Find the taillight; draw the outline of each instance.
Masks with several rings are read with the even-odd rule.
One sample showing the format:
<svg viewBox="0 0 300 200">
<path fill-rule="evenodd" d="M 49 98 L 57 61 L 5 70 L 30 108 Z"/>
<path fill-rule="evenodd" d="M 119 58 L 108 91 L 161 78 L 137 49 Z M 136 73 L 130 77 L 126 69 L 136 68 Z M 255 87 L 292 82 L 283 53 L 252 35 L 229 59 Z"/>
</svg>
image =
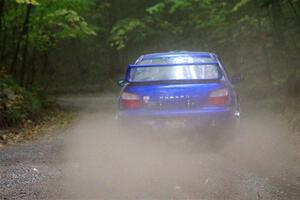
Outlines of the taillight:
<svg viewBox="0 0 300 200">
<path fill-rule="evenodd" d="M 121 108 L 126 109 L 132 109 L 139 108 L 141 106 L 142 102 L 139 96 L 138 95 L 126 92 L 123 92 L 121 95 L 120 100 L 120 104 Z"/>
<path fill-rule="evenodd" d="M 211 92 L 209 95 L 207 102 L 208 105 L 218 105 L 216 106 L 224 105 L 228 105 L 229 101 L 229 92 L 227 88 L 221 88 L 223 89 L 219 89 Z"/>
</svg>

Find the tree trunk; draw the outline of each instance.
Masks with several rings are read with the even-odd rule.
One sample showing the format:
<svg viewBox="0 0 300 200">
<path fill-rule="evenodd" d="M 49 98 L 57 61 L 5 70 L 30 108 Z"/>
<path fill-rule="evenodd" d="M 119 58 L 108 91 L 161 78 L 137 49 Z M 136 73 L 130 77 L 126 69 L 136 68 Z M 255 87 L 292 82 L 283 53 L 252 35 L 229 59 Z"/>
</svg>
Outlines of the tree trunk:
<svg viewBox="0 0 300 200">
<path fill-rule="evenodd" d="M 5 0 L 0 0 L 0 33 L 1 35 L 2 27 L 2 19 L 4 12 Z"/>
<path fill-rule="evenodd" d="M 290 0 L 288 0 L 289 5 L 298 23 L 300 24 L 300 17 L 297 11 L 297 10 L 294 6 L 293 2 Z"/>
<path fill-rule="evenodd" d="M 28 88 L 32 88 L 33 85 L 35 80 L 36 70 L 36 52 L 37 54 L 36 50 L 33 50 L 31 55 L 30 62 L 31 69 L 29 79 L 28 77 L 27 86 Z"/>
<path fill-rule="evenodd" d="M 270 58 L 269 53 L 268 53 L 266 44 L 267 42 L 267 37 L 262 31 L 262 24 L 261 17 L 259 12 L 260 8 L 258 0 L 255 0 L 254 3 L 254 7 L 256 11 L 255 14 L 257 21 L 257 35 L 260 41 L 262 52 L 265 75 L 271 87 L 273 82 L 272 71 L 270 68 Z"/>
<path fill-rule="evenodd" d="M 24 38 L 25 36 L 24 43 L 22 57 L 22 62 L 20 74 L 20 85 L 23 86 L 24 84 L 26 70 L 27 60 L 28 42 L 29 22 L 30 24 L 30 15 L 32 7 L 32 4 L 28 4 L 27 7 L 25 20 L 24 25 L 25 23 L 24 32 Z"/>
<path fill-rule="evenodd" d="M 48 52 L 44 52 L 43 55 L 43 63 L 42 72 L 41 70 L 42 75 L 45 75 L 47 71 L 49 64 L 49 53 Z"/>
<path fill-rule="evenodd" d="M 273 27 L 274 33 L 275 35 L 274 40 L 276 47 L 279 47 L 280 49 L 284 49 L 285 47 L 284 33 L 283 28 L 284 30 L 283 17 L 281 7 L 280 0 L 274 0 L 271 6 L 271 15 Z"/>
<path fill-rule="evenodd" d="M 23 49 L 23 59 L 24 59 L 25 58 L 26 59 L 27 54 L 28 38 L 27 34 L 28 34 L 29 27 L 29 23 L 32 6 L 32 4 L 28 4 L 27 6 L 26 13 L 23 25 L 22 31 L 18 39 L 12 62 L 10 70 L 10 71 L 16 78 L 16 66 L 20 49 L 22 41 L 24 41 L 23 40 L 25 36 L 26 41 L 25 42 L 25 46 Z M 21 77 L 23 76 L 22 73 L 22 69 L 23 71 L 25 70 L 25 66 L 26 60 L 25 61 L 23 60 L 22 67 L 21 72 Z"/>
<path fill-rule="evenodd" d="M 81 47 L 79 42 L 77 40 L 73 40 L 72 43 L 72 45 L 74 49 L 74 60 L 76 60 L 76 66 L 77 66 L 80 73 L 82 79 L 85 79 L 87 72 L 87 62 L 84 63 L 82 59 L 82 57 L 86 57 L 84 56 L 84 52 L 81 51 Z"/>
<path fill-rule="evenodd" d="M 120 65 L 119 53 L 115 48 L 110 46 L 110 44 L 108 44 L 109 48 L 109 74 L 111 78 L 115 75 L 118 68 L 119 68 L 118 65 Z M 110 9 L 112 10 L 108 11 L 108 28 L 111 30 L 115 24 L 118 19 L 118 16 L 115 14 L 119 13 L 118 10 L 119 6 L 118 1 L 112 0 L 110 2 L 111 4 Z"/>
<path fill-rule="evenodd" d="M 0 40 L 1 44 L 2 42 L 3 33 L 2 35 L 3 24 L 3 18 L 4 10 L 5 0 L 0 0 Z M 3 64 L 3 47 L 1 47 L 0 52 L 0 65 Z M 0 68 L 2 67 L 1 65 Z"/>
<path fill-rule="evenodd" d="M 281 2 L 283 1 L 277 0 L 273 0 L 273 3 L 271 4 L 270 11 L 271 20 L 273 27 L 273 47 L 271 51 L 270 51 L 272 58 L 271 56 L 272 62 L 272 66 L 277 69 L 281 70 L 282 71 L 277 71 L 277 75 L 282 74 L 286 74 L 288 69 L 292 69 L 291 63 L 289 58 L 290 56 L 288 52 L 287 45 L 285 41 L 285 37 L 284 33 L 286 33 L 285 29 L 284 18 L 282 11 Z"/>
<path fill-rule="evenodd" d="M 5 29 L 3 33 L 0 38 L 1 38 L 1 39 L 0 43 L 1 42 L 0 57 L 0 63 L 2 64 L 6 61 L 5 56 L 6 47 L 7 35 L 7 30 Z"/>
<path fill-rule="evenodd" d="M 236 40 L 234 37 L 234 33 L 233 33 L 232 29 L 230 29 L 229 34 L 230 39 L 231 43 L 230 47 L 229 47 L 231 54 L 230 54 L 232 59 L 230 61 L 231 66 L 233 73 L 233 74 L 237 74 L 238 68 L 238 55 L 237 51 L 238 47 Z"/>
</svg>

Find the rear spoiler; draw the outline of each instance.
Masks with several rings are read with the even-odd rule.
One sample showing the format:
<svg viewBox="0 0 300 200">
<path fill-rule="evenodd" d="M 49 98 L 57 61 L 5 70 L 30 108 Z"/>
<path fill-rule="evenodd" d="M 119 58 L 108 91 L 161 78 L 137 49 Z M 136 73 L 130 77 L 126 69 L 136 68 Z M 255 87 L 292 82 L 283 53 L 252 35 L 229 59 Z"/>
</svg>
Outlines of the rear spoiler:
<svg viewBox="0 0 300 200">
<path fill-rule="evenodd" d="M 180 66 L 185 65 L 183 66 L 194 65 L 219 65 L 219 63 L 217 62 L 202 62 L 200 63 L 178 63 L 162 64 L 151 64 L 135 65 L 137 64 L 132 65 L 128 65 L 129 70 L 131 68 L 150 67 L 161 67 L 176 66 Z"/>
<path fill-rule="evenodd" d="M 128 65 L 127 72 L 126 70 L 125 81 L 127 82 L 131 82 L 127 79 L 129 78 L 130 69 L 136 68 L 149 67 L 161 67 L 176 66 L 180 66 L 197 65 L 218 65 L 219 67 L 219 63 L 217 62 L 203 62 L 199 63 L 178 63 L 162 64 L 151 64 L 135 65 L 137 64 L 132 65 Z"/>
</svg>

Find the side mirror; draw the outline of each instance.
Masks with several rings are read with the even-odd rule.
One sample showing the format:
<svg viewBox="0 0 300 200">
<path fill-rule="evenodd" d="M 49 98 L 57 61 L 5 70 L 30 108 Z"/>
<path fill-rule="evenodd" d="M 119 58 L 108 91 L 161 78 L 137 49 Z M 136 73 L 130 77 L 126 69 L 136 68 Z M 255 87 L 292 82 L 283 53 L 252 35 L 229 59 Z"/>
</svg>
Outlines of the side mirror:
<svg viewBox="0 0 300 200">
<path fill-rule="evenodd" d="M 124 85 L 127 83 L 124 79 L 120 79 L 117 81 L 117 85 L 120 87 L 126 86 Z"/>
<path fill-rule="evenodd" d="M 230 81 L 231 81 L 232 84 L 237 84 L 243 81 L 244 79 L 244 78 L 243 74 L 239 74 L 237 75 L 233 75 Z"/>
</svg>

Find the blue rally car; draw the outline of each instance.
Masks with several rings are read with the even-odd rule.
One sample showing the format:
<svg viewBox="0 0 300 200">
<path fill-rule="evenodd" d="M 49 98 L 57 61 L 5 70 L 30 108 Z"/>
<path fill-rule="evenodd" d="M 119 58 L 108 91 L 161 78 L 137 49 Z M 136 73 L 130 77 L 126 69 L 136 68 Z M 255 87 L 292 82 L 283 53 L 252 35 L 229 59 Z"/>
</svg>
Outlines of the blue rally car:
<svg viewBox="0 0 300 200">
<path fill-rule="evenodd" d="M 181 51 L 175 52 L 158 53 L 143 55 L 139 57 L 135 64 L 129 65 L 124 79 L 117 81 L 122 88 L 119 98 L 118 120 L 123 123 L 136 126 L 142 126 L 179 128 L 205 128 L 212 127 L 225 128 L 237 122 L 240 116 L 238 99 L 233 85 L 241 80 L 241 76 L 235 76 L 230 80 L 227 76 L 225 69 L 216 55 L 212 53 L 200 52 Z"/>
</svg>

